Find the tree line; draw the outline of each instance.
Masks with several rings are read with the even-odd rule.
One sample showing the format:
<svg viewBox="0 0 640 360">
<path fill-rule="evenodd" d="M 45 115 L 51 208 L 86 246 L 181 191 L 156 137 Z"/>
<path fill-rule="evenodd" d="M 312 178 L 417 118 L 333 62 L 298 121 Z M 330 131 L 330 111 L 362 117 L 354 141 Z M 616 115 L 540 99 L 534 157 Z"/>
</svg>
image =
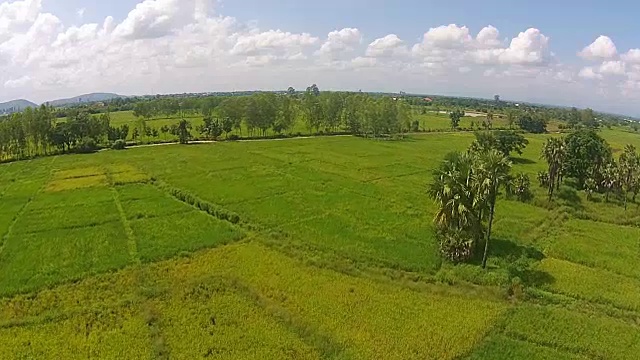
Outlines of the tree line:
<svg viewBox="0 0 640 360">
<path fill-rule="evenodd" d="M 319 133 L 337 133 L 344 132 L 367 137 L 386 137 L 406 133 L 411 130 L 411 105 L 402 99 L 385 96 L 376 97 L 368 94 L 339 92 L 323 92 L 314 84 L 301 93 L 292 88 L 282 95 L 271 92 L 257 93 L 247 96 L 222 97 L 201 99 L 197 104 L 197 108 L 189 107 L 175 99 L 162 99 L 139 102 L 134 107 L 134 115 L 143 120 L 148 120 L 162 116 L 167 117 L 177 116 L 182 117 L 198 114 L 203 115 L 204 125 L 197 129 L 203 136 L 215 139 L 222 135 L 228 136 L 233 130 L 241 132 L 245 128 L 249 137 L 264 136 L 270 131 L 276 134 L 291 134 L 297 122 L 301 120 L 308 132 Z"/>
</svg>

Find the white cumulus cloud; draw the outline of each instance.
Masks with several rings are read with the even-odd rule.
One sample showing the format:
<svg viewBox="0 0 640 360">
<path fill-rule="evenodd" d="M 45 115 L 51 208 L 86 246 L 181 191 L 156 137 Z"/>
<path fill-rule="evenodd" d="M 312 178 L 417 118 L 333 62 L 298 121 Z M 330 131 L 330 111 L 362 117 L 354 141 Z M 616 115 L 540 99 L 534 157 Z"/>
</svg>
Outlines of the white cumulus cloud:
<svg viewBox="0 0 640 360">
<path fill-rule="evenodd" d="M 578 74 L 578 76 L 587 79 L 592 80 L 597 79 L 601 79 L 604 77 L 603 76 L 595 71 L 593 67 L 583 67 Z"/>
<path fill-rule="evenodd" d="M 611 75 L 624 75 L 626 72 L 625 68 L 625 64 L 621 61 L 605 61 L 599 68 L 599 72 L 600 74 Z"/>
<path fill-rule="evenodd" d="M 617 50 L 616 46 L 612 40 L 607 36 L 601 35 L 591 44 L 583 49 L 579 54 L 583 58 L 590 60 L 607 60 L 615 58 L 617 55 Z"/>
<path fill-rule="evenodd" d="M 359 29 L 355 28 L 345 28 L 341 30 L 336 30 L 329 33 L 326 41 L 322 45 L 317 54 L 325 55 L 331 58 L 334 58 L 346 52 L 353 51 L 362 41 L 362 35 Z"/>
<path fill-rule="evenodd" d="M 409 51 L 403 41 L 396 34 L 390 34 L 382 38 L 377 39 L 370 43 L 366 50 L 366 56 L 371 57 L 384 57 L 404 55 Z"/>
</svg>

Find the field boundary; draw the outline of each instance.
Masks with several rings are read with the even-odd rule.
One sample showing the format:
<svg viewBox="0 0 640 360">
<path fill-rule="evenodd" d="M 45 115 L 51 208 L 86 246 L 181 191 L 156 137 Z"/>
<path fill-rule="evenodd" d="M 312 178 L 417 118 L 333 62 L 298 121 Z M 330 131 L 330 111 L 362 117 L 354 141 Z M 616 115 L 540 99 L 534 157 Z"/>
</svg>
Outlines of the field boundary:
<svg viewBox="0 0 640 360">
<path fill-rule="evenodd" d="M 125 232 L 127 236 L 127 245 L 129 254 L 134 264 L 138 265 L 142 264 L 138 253 L 137 244 L 134 233 L 131 227 L 121 203 L 118 192 L 115 187 L 111 187 L 112 192 L 115 204 L 118 210 L 121 222 L 124 228 Z"/>
<path fill-rule="evenodd" d="M 175 199 L 191 206 L 219 220 L 224 221 L 236 226 L 246 225 L 251 229 L 255 229 L 255 226 L 242 221 L 241 217 L 236 213 L 229 210 L 219 205 L 202 199 L 185 190 L 172 186 L 160 180 L 156 180 L 151 182 L 156 187 L 163 192 L 168 194 Z"/>
<path fill-rule="evenodd" d="M 139 266 L 141 263 L 137 247 L 137 242 L 135 236 L 123 207 L 121 203 L 119 194 L 114 184 L 113 178 L 111 172 L 105 169 L 105 173 L 109 182 L 114 202 L 118 211 L 120 219 L 126 234 L 127 238 L 127 244 L 128 252 L 130 256 L 131 260 L 135 265 Z"/>
</svg>

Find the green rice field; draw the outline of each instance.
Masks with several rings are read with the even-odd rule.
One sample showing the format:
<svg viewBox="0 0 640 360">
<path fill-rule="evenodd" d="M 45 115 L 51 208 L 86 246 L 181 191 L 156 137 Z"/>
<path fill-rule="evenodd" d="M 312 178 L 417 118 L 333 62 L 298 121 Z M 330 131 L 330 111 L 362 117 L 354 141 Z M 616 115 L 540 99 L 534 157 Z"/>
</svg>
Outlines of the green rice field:
<svg viewBox="0 0 640 360">
<path fill-rule="evenodd" d="M 532 183 L 535 198 L 528 203 L 500 199 L 497 206 L 493 247 L 486 271 L 474 264 L 452 265 L 440 259 L 432 222 L 436 207 L 426 193 L 432 170 L 448 152 L 468 148 L 473 134 L 433 132 L 395 141 L 370 140 L 350 136 L 142 147 L 84 155 L 62 155 L 0 165 L 0 359 L 570 359 L 637 359 L 640 349 L 640 205 L 631 203 L 626 213 L 618 204 L 587 200 L 585 194 L 562 188 L 554 204 L 547 203 L 545 190 Z M 534 176 L 547 165 L 538 157 L 547 135 L 535 135 L 521 157 L 514 158 L 514 170 Z M 606 129 L 601 133 L 617 150 L 630 143 L 640 147 L 639 135 Z M 448 117 L 432 114 L 420 119 L 426 129 L 447 129 Z M 130 113 L 113 113 L 112 125 L 136 122 Z M 158 127 L 176 122 L 166 118 L 148 122 Z"/>
</svg>

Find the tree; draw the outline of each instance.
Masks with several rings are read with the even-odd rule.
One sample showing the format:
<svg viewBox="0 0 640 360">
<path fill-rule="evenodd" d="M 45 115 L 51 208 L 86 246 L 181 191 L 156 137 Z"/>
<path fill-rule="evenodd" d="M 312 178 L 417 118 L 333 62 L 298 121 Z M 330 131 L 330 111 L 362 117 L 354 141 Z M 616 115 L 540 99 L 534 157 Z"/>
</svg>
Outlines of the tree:
<svg viewBox="0 0 640 360">
<path fill-rule="evenodd" d="M 160 129 L 160 130 L 165 136 L 165 141 L 166 139 L 166 134 L 170 133 L 171 129 L 171 128 L 166 125 L 163 125 Z"/>
<path fill-rule="evenodd" d="M 233 124 L 232 129 L 241 130 L 242 126 L 242 119 L 245 114 L 246 110 L 245 104 L 245 100 L 238 98 L 228 98 L 220 103 L 217 110 L 224 121 L 229 121 Z"/>
<path fill-rule="evenodd" d="M 182 119 L 179 123 L 172 126 L 171 131 L 172 134 L 178 136 L 180 144 L 187 144 L 190 139 L 191 139 L 191 135 L 190 131 L 192 127 L 190 123 L 186 119 Z"/>
<path fill-rule="evenodd" d="M 323 110 L 319 98 L 320 93 L 318 88 L 315 84 L 309 87 L 308 87 L 302 98 L 302 106 L 304 110 L 304 117 L 307 124 L 309 130 L 313 130 L 318 131 L 319 127 L 321 126 L 323 117 L 322 110 Z"/>
<path fill-rule="evenodd" d="M 585 182 L 585 189 L 587 196 L 587 200 L 591 200 L 594 192 L 598 191 L 598 186 L 596 181 L 592 178 L 588 178 Z"/>
<path fill-rule="evenodd" d="M 470 153 L 454 152 L 448 154 L 438 168 L 434 170 L 433 181 L 430 185 L 428 191 L 431 198 L 435 200 L 438 207 L 434 220 L 440 242 L 440 248 L 443 255 L 453 261 L 461 261 L 468 260 L 473 254 L 473 246 L 482 235 L 482 228 L 480 212 L 476 195 L 474 176 L 475 156 Z"/>
<path fill-rule="evenodd" d="M 486 264 L 489 251 L 489 246 L 491 238 L 492 224 L 494 219 L 497 196 L 501 187 L 507 186 L 510 181 L 511 162 L 502 154 L 499 151 L 494 150 L 481 154 L 478 159 L 479 163 L 477 174 L 475 175 L 478 186 L 478 196 L 489 211 L 488 225 L 487 229 L 484 253 L 481 267 L 486 268 Z"/>
<path fill-rule="evenodd" d="M 501 99 L 500 101 L 500 95 L 496 95 L 495 94 L 494 99 L 496 103 L 500 103 Z"/>
<path fill-rule="evenodd" d="M 292 87 L 289 87 L 287 91 L 287 95 L 292 96 L 296 94 L 296 90 Z"/>
<path fill-rule="evenodd" d="M 627 203 L 629 192 L 636 192 L 637 184 L 637 180 L 640 164 L 640 158 L 637 153 L 636 148 L 632 145 L 626 145 L 623 152 L 620 156 L 619 161 L 619 169 L 621 176 L 621 186 L 624 192 L 624 206 L 627 211 Z"/>
<path fill-rule="evenodd" d="M 512 152 L 516 152 L 521 155 L 523 150 L 529 143 L 527 139 L 522 135 L 512 131 L 500 131 L 496 132 L 476 132 L 475 134 L 476 140 L 472 143 L 471 148 L 475 151 L 486 152 L 492 149 L 500 151 L 505 157 L 509 157 Z"/>
<path fill-rule="evenodd" d="M 568 123 L 571 128 L 576 128 L 579 123 L 580 123 L 581 119 L 580 113 L 579 112 L 577 108 L 573 107 L 572 109 L 571 107 L 570 113 L 568 117 Z"/>
<path fill-rule="evenodd" d="M 439 167 L 434 170 L 434 181 L 430 184 L 428 192 L 438 206 L 438 210 L 434 219 L 440 241 L 441 252 L 449 259 L 455 261 L 461 261 L 470 258 L 475 244 L 486 235 L 483 259 L 483 268 L 486 267 L 486 262 L 489 251 L 489 246 L 498 193 L 502 187 L 509 188 L 511 180 L 510 174 L 511 164 L 503 154 L 493 149 L 486 152 L 478 153 L 470 151 L 464 153 L 456 152 L 448 154 Z M 482 222 L 487 219 L 487 229 L 486 234 Z"/>
<path fill-rule="evenodd" d="M 276 133 L 281 133 L 284 131 L 290 131 L 294 125 L 295 119 L 295 110 L 293 101 L 290 96 L 285 96 L 280 99 L 280 103 L 278 117 L 275 123 L 273 128 Z"/>
<path fill-rule="evenodd" d="M 198 130 L 201 134 L 210 139 L 216 140 L 223 132 L 222 125 L 219 119 L 205 118 L 203 120 L 203 125 L 199 126 Z"/>
<path fill-rule="evenodd" d="M 507 123 L 510 129 L 512 129 L 515 123 L 517 115 L 515 110 L 511 109 L 507 109 L 506 111 L 506 115 Z"/>
<path fill-rule="evenodd" d="M 619 184 L 620 175 L 619 168 L 613 159 L 604 167 L 602 175 L 602 185 L 605 190 L 605 201 L 608 202 L 609 200 L 609 196 L 611 192 L 618 188 Z"/>
<path fill-rule="evenodd" d="M 538 116 L 533 116 L 529 113 L 523 113 L 518 120 L 519 125 L 522 130 L 532 133 L 546 133 L 547 131 L 546 129 L 547 125 L 546 121 L 542 118 Z"/>
<path fill-rule="evenodd" d="M 411 107 L 406 101 L 402 100 L 397 102 L 397 123 L 398 133 L 403 134 L 409 132 L 411 128 Z"/>
<path fill-rule="evenodd" d="M 451 126 L 453 130 L 458 129 L 460 121 L 465 115 L 464 111 L 458 109 L 458 110 L 451 111 L 449 115 L 451 122 Z"/>
<path fill-rule="evenodd" d="M 543 147 L 541 157 L 548 163 L 547 181 L 549 201 L 552 199 L 554 190 L 560 181 L 560 176 L 565 160 L 565 147 L 563 139 L 551 138 L 546 141 Z M 539 175 L 539 181 L 541 178 Z"/>
<path fill-rule="evenodd" d="M 589 108 L 586 109 L 581 111 L 580 114 L 580 119 L 583 125 L 588 128 L 596 128 L 600 127 L 597 121 L 593 110 Z"/>
<path fill-rule="evenodd" d="M 337 92 L 333 92 L 327 93 L 325 92 L 322 97 L 321 101 L 322 109 L 322 113 L 324 117 L 323 122 L 326 130 L 331 131 L 336 131 L 339 126 L 341 121 L 341 117 L 343 110 L 344 103 L 343 99 L 342 94 Z"/>
<path fill-rule="evenodd" d="M 544 171 L 541 171 L 537 173 L 537 179 L 540 186 L 541 187 L 549 188 L 549 173 Z"/>
<path fill-rule="evenodd" d="M 231 118 L 226 117 L 222 119 L 222 129 L 225 134 L 225 138 L 228 138 L 229 133 L 233 130 L 233 122 Z"/>
<path fill-rule="evenodd" d="M 484 122 L 484 126 L 486 130 L 488 130 L 492 129 L 493 122 L 494 116 L 493 112 L 490 110 L 489 110 L 486 115 L 485 121 Z"/>
<path fill-rule="evenodd" d="M 608 143 L 593 130 L 587 129 L 581 129 L 567 136 L 565 140 L 565 151 L 566 155 L 565 162 L 563 169 L 567 176 L 577 179 L 579 187 L 582 189 L 587 178 L 592 177 L 595 179 L 599 178 L 601 170 L 611 159 L 612 153 Z"/>
<path fill-rule="evenodd" d="M 518 200 L 523 202 L 529 200 L 532 195 L 530 189 L 530 185 L 531 181 L 528 175 L 524 173 L 520 173 L 513 178 L 511 183 L 509 187 L 511 194 L 517 196 Z"/>
</svg>

